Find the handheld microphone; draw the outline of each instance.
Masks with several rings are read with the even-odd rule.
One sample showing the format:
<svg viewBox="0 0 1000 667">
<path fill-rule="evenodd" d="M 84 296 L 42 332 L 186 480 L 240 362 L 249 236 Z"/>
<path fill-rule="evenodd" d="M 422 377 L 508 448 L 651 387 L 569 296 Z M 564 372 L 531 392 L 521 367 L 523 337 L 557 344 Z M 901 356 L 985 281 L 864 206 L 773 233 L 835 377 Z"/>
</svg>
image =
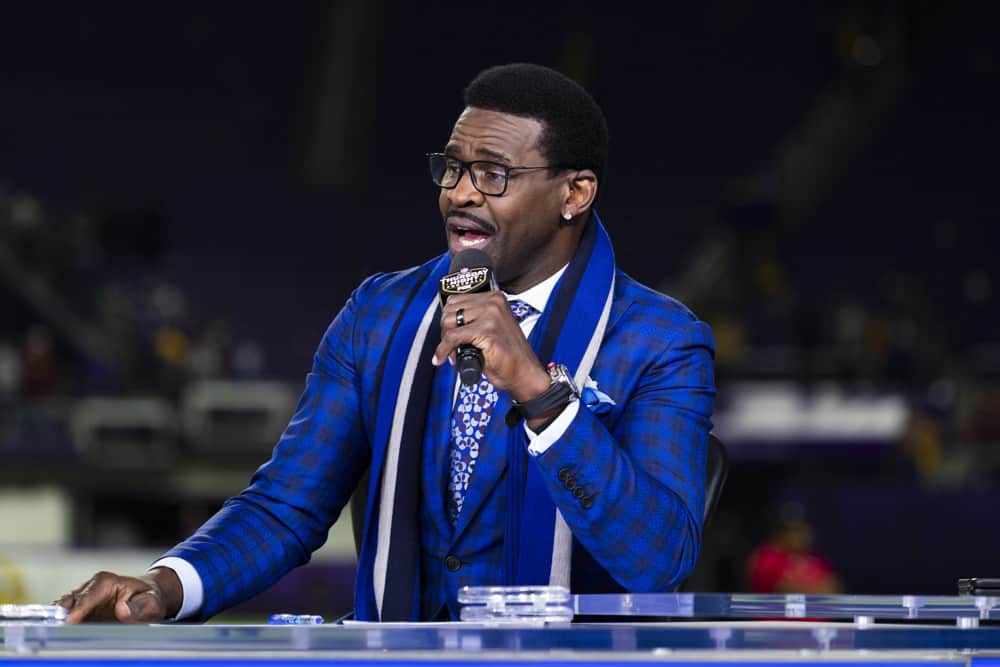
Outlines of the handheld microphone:
<svg viewBox="0 0 1000 667">
<path fill-rule="evenodd" d="M 484 251 L 471 248 L 455 254 L 449 268 L 449 273 L 440 279 L 440 296 L 443 306 L 450 295 L 483 292 L 497 289 L 490 258 Z M 456 348 L 456 364 L 461 381 L 464 385 L 473 385 L 479 382 L 482 373 L 483 361 L 483 354 L 477 347 L 470 345 L 461 345 Z"/>
</svg>

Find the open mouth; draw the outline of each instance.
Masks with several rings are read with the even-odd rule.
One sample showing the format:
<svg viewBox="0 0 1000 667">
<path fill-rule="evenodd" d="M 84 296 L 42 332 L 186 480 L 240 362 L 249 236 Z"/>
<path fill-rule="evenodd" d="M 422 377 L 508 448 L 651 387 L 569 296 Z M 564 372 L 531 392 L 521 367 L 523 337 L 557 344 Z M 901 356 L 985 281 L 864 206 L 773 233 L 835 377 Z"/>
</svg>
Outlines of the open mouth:
<svg viewBox="0 0 1000 667">
<path fill-rule="evenodd" d="M 474 221 L 456 217 L 451 218 L 447 224 L 449 243 L 453 249 L 458 250 L 473 248 L 480 248 L 488 242 L 493 234 L 484 227 Z"/>
</svg>

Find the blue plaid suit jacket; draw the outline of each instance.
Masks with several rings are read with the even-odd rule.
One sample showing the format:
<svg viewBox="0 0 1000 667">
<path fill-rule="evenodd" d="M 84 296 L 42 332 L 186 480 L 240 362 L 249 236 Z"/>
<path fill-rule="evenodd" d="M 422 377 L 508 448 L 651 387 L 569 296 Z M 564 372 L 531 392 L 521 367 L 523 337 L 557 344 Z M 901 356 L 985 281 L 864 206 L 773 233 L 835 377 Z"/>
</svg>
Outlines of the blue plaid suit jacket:
<svg viewBox="0 0 1000 667">
<path fill-rule="evenodd" d="M 705 456 L 715 393 L 713 374 L 714 343 L 709 327 L 678 302 L 647 288 L 618 270 L 610 320 L 591 377 L 617 404 L 601 416 L 582 407 L 563 436 L 533 462 L 540 466 L 552 497 L 574 534 L 573 592 L 664 591 L 673 589 L 692 569 L 699 551 L 704 501 Z M 308 561 L 311 552 L 321 545 L 371 459 L 379 363 L 402 305 L 423 272 L 418 269 L 372 276 L 356 290 L 323 336 L 296 411 L 270 458 L 254 475 L 248 488 L 230 500 L 190 538 L 165 554 L 187 559 L 201 576 L 206 596 L 200 615 L 204 619 L 269 587 L 289 570 Z M 426 616 L 447 603 L 454 613 L 454 593 L 460 585 L 496 583 L 500 569 L 506 500 L 502 415 L 496 415 L 487 433 L 459 522 L 453 532 L 446 522 L 444 503 L 447 438 L 453 375 L 437 372 L 425 443 L 421 521 L 423 612 Z M 444 567 L 444 557 L 452 555 L 462 562 L 457 572 Z"/>
</svg>

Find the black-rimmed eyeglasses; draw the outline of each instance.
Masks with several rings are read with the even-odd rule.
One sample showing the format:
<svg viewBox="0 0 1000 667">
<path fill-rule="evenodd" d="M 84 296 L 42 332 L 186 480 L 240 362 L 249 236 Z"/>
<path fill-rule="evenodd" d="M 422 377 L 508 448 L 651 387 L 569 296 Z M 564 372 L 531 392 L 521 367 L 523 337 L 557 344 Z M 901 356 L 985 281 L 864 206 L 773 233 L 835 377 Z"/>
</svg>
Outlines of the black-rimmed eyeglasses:
<svg viewBox="0 0 1000 667">
<path fill-rule="evenodd" d="M 468 162 L 440 153 L 428 153 L 429 165 L 433 182 L 444 189 L 452 189 L 457 186 L 464 170 L 469 172 L 472 184 L 480 193 L 490 196 L 502 196 L 507 188 L 510 172 L 517 170 L 560 169 L 556 165 L 536 166 L 509 166 L 496 162 L 480 160 Z"/>
</svg>

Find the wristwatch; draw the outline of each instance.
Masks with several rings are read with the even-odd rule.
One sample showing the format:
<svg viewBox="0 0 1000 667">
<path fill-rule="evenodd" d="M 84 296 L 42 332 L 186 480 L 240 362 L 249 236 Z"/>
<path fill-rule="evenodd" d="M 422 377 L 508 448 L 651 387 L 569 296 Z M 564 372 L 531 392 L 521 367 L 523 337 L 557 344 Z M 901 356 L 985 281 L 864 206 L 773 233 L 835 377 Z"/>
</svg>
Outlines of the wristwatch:
<svg viewBox="0 0 1000 667">
<path fill-rule="evenodd" d="M 569 369 L 564 365 L 550 362 L 547 367 L 550 378 L 550 385 L 544 392 L 535 398 L 521 403 L 515 400 L 505 419 L 508 427 L 513 427 L 521 419 L 530 420 L 547 414 L 558 408 L 563 408 L 573 401 L 578 400 L 580 395 Z"/>
</svg>

